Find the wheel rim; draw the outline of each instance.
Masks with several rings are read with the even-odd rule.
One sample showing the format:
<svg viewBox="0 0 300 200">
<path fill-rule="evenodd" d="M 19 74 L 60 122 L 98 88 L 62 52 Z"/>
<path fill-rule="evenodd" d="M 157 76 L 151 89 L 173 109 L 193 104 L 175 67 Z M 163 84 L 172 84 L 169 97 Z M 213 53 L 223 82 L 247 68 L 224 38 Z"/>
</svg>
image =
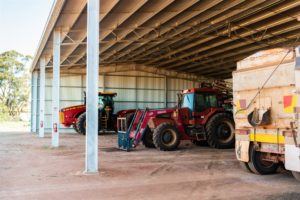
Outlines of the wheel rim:
<svg viewBox="0 0 300 200">
<path fill-rule="evenodd" d="M 267 161 L 263 159 L 263 155 L 259 152 L 255 152 L 257 153 L 257 158 L 259 159 L 259 163 L 262 167 L 267 168 L 272 168 L 275 163 L 273 162 Z"/>
<path fill-rule="evenodd" d="M 167 146 L 169 146 L 173 145 L 176 141 L 176 132 L 174 130 L 169 129 L 165 130 L 162 134 L 161 139 L 163 144 Z"/>
<path fill-rule="evenodd" d="M 222 121 L 224 122 L 221 122 L 218 126 L 216 131 L 217 133 L 218 140 L 223 143 L 225 143 L 231 141 L 234 136 L 234 131 L 231 123 L 226 121 Z"/>
</svg>

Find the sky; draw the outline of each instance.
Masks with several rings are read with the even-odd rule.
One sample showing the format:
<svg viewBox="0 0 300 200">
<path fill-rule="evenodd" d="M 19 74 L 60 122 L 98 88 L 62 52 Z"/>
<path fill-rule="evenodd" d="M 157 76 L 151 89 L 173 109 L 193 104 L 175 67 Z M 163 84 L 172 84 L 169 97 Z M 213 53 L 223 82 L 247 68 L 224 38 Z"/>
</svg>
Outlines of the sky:
<svg viewBox="0 0 300 200">
<path fill-rule="evenodd" d="M 10 50 L 15 50 L 23 54 L 28 55 L 34 56 L 35 52 L 36 51 L 45 26 L 47 21 L 48 16 L 52 7 L 54 0 L 0 0 L 0 53 Z"/>
</svg>

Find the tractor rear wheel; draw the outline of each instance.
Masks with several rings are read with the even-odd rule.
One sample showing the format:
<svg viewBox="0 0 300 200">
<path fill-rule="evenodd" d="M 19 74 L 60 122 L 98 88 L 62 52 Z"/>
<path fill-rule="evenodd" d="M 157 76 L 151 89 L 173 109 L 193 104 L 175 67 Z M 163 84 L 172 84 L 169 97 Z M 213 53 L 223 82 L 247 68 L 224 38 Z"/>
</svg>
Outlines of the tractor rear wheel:
<svg viewBox="0 0 300 200">
<path fill-rule="evenodd" d="M 278 163 L 270 162 L 272 161 L 267 161 L 263 159 L 263 155 L 261 152 L 257 151 L 256 150 L 254 145 L 253 144 L 250 148 L 250 161 L 248 164 L 250 169 L 253 173 L 263 175 L 272 174 L 276 173 L 277 169 L 279 165 Z"/>
<path fill-rule="evenodd" d="M 155 146 L 153 140 L 153 134 L 150 128 L 147 125 L 147 129 L 146 127 L 145 131 L 142 141 L 143 145 L 148 148 L 155 148 Z"/>
<path fill-rule="evenodd" d="M 218 113 L 211 117 L 206 126 L 207 138 L 208 145 L 214 148 L 224 149 L 227 148 L 233 148 L 234 146 L 235 140 L 234 123 L 233 119 L 231 115 L 227 113 Z"/>
<path fill-rule="evenodd" d="M 180 135 L 177 129 L 174 125 L 167 123 L 163 123 L 158 126 L 158 127 L 154 129 L 153 136 L 153 140 L 155 147 L 161 150 L 166 151 L 170 151 L 175 150 L 178 146 L 180 142 Z"/>
<path fill-rule="evenodd" d="M 85 112 L 83 113 L 79 116 L 77 121 L 76 124 L 78 131 L 79 134 L 85 135 L 86 133 L 86 114 Z"/>
</svg>

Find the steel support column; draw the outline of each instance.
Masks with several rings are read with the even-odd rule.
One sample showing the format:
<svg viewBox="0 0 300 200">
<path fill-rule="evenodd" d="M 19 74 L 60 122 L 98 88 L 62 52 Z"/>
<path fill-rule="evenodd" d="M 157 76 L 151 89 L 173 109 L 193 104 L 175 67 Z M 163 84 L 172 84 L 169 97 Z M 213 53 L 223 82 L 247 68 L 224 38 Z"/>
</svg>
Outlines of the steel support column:
<svg viewBox="0 0 300 200">
<path fill-rule="evenodd" d="M 40 85 L 39 92 L 40 90 L 39 95 L 39 137 L 44 137 L 44 132 L 45 122 L 44 117 L 45 119 L 45 68 L 46 66 L 45 59 L 43 56 L 40 60 L 40 82 L 39 87 Z"/>
<path fill-rule="evenodd" d="M 166 109 L 168 106 L 168 78 L 166 75 L 164 78 L 164 95 L 165 99 L 164 100 L 164 105 Z"/>
<path fill-rule="evenodd" d="M 36 71 L 35 70 L 32 74 L 32 90 L 31 88 L 32 96 L 32 104 L 31 110 L 32 114 L 31 119 L 31 132 L 36 133 L 37 127 L 37 85 L 38 75 Z"/>
<path fill-rule="evenodd" d="M 87 113 L 86 117 L 87 121 L 86 132 L 86 159 L 85 172 L 89 173 L 98 172 L 98 107 L 97 109 L 98 93 L 99 65 L 99 22 L 100 4 L 100 0 L 88 0 L 87 13 L 87 81 L 87 86 L 86 91 L 87 96 L 86 107 Z"/>
<path fill-rule="evenodd" d="M 59 145 L 59 115 L 60 85 L 60 54 L 61 38 L 61 34 L 60 30 L 55 30 L 53 34 L 53 68 L 52 89 L 52 147 L 58 147 Z"/>
</svg>

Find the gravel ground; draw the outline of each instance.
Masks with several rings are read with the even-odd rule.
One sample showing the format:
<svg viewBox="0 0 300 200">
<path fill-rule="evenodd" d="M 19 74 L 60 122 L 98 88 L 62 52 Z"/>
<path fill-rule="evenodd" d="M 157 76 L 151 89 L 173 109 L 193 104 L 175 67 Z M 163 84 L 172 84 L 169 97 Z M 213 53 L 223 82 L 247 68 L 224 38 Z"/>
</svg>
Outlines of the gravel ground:
<svg viewBox="0 0 300 200">
<path fill-rule="evenodd" d="M 142 145 L 130 152 L 119 151 L 116 147 L 117 137 L 113 134 L 99 136 L 99 162 L 100 170 L 98 174 L 90 175 L 84 175 L 84 151 L 85 137 L 75 134 L 61 135 L 60 140 L 61 147 L 54 149 L 49 146 L 51 141 L 50 134 L 43 138 L 39 138 L 35 135 L 27 133 L 0 133 L 0 199 L 41 199 L 45 200 L 62 199 L 101 199 L 110 200 L 127 199 L 172 200 L 185 198 L 199 200 L 216 199 L 231 199 L 235 200 L 262 199 L 273 200 L 300 199 L 300 184 L 286 171 L 274 175 L 260 176 L 244 172 L 236 161 L 233 149 L 225 150 L 218 150 L 205 147 L 198 147 L 188 142 L 182 143 L 179 150 L 171 152 L 162 152 L 155 149 L 146 149 Z"/>
</svg>

